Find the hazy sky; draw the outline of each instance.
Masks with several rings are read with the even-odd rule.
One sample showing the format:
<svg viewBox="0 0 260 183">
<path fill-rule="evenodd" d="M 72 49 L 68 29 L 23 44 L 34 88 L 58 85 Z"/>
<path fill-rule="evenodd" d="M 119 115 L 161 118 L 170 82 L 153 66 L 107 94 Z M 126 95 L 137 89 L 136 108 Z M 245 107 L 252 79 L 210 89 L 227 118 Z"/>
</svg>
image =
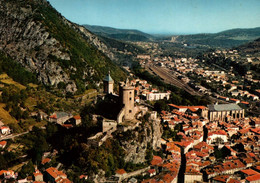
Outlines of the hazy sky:
<svg viewBox="0 0 260 183">
<path fill-rule="evenodd" d="M 79 24 L 84 24 L 108 26 L 117 28 L 136 29 L 150 33 L 213 33 L 234 28 L 252 28 L 260 26 L 260 0 L 49 0 L 50 3 L 63 15 L 68 19 Z"/>
</svg>

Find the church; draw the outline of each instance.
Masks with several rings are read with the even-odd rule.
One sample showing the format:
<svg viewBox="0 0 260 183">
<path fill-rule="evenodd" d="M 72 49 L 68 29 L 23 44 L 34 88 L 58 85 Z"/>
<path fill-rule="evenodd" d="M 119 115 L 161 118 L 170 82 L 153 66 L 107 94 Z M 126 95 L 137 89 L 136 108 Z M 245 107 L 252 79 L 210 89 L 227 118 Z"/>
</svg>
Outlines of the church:
<svg viewBox="0 0 260 183">
<path fill-rule="evenodd" d="M 212 121 L 216 120 L 227 121 L 235 120 L 239 119 L 244 118 L 244 109 L 242 109 L 239 105 L 235 104 L 231 103 L 233 104 L 214 104 L 208 105 L 208 111 L 209 109 L 208 116 L 209 120 Z"/>
</svg>

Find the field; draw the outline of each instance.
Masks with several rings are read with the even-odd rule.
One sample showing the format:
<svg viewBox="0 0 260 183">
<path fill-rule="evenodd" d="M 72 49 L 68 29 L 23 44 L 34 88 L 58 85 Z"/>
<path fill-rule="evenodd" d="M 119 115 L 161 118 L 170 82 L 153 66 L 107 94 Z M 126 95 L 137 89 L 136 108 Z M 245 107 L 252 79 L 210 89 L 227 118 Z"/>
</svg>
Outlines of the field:
<svg viewBox="0 0 260 183">
<path fill-rule="evenodd" d="M 22 89 L 26 89 L 26 87 L 16 82 L 6 74 L 1 74 L 0 77 L 0 82 L 7 85 L 13 85 L 22 90 Z"/>
<path fill-rule="evenodd" d="M 1 103 L 0 104 L 0 116 L 2 121 L 6 124 L 13 123 L 13 122 L 17 122 L 16 119 L 11 116 L 8 111 L 4 110 L 5 104 Z"/>
</svg>

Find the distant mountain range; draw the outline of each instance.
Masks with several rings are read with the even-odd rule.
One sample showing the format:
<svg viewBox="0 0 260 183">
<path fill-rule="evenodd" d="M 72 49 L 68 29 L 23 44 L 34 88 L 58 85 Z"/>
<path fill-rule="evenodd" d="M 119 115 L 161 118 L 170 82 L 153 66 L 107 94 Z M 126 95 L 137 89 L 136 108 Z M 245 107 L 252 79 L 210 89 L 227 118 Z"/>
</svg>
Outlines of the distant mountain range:
<svg viewBox="0 0 260 183">
<path fill-rule="evenodd" d="M 188 35 L 166 36 L 156 36 L 148 34 L 138 30 L 124 29 L 119 29 L 110 27 L 90 25 L 84 25 L 84 27 L 90 31 L 100 36 L 111 38 L 123 41 L 166 41 L 194 46 L 204 47 L 209 48 L 217 48 L 215 47 L 228 48 L 235 47 L 254 40 L 260 37 L 260 27 L 255 28 L 241 29 L 233 29 L 224 31 L 217 33 L 205 33 Z"/>
<path fill-rule="evenodd" d="M 138 30 L 126 29 L 120 29 L 109 27 L 103 26 L 89 25 L 85 24 L 84 27 L 90 31 L 100 36 L 102 36 L 120 40 L 127 41 L 149 41 L 153 40 L 154 37 L 152 35 L 142 32 Z"/>
<path fill-rule="evenodd" d="M 172 42 L 186 44 L 194 46 L 202 46 L 215 47 L 230 48 L 236 46 L 238 46 L 242 44 L 247 43 L 256 39 L 260 37 L 260 27 L 256 27 L 258 28 L 242 29 L 233 29 L 211 34 L 202 34 L 186 35 L 182 35 L 169 37 L 165 39 Z"/>
</svg>

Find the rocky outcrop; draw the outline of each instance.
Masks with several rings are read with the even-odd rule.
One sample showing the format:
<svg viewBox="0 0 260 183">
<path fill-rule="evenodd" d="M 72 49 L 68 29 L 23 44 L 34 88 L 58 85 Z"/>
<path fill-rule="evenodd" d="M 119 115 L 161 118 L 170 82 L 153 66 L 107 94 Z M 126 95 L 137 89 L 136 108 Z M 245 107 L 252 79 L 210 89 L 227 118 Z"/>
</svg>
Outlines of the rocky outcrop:
<svg viewBox="0 0 260 183">
<path fill-rule="evenodd" d="M 19 7 L 18 4 L 5 2 L 6 1 L 0 1 L 0 17 L 1 15 L 0 28 L 1 32 L 0 37 L 0 49 L 4 52 L 10 56 L 15 60 L 19 62 L 29 70 L 36 73 L 39 80 L 43 83 L 47 85 L 52 85 L 57 86 L 61 82 L 67 83 L 67 91 L 71 92 L 75 92 L 77 89 L 75 83 L 71 80 L 69 76 L 61 67 L 58 63 L 53 61 L 50 57 L 50 55 L 62 60 L 70 60 L 69 54 L 64 51 L 65 49 L 55 38 L 51 37 L 49 33 L 45 28 L 42 23 L 34 20 L 31 17 L 35 10 L 29 5 L 25 7 Z M 47 3 L 43 1 L 42 3 Z"/>
<path fill-rule="evenodd" d="M 124 158 L 126 162 L 131 162 L 136 164 L 140 163 L 144 163 L 146 160 L 147 151 L 152 150 L 152 149 L 156 150 L 160 147 L 161 143 L 160 138 L 161 140 L 162 131 L 161 127 L 160 122 L 159 120 L 152 120 L 150 121 L 145 123 L 133 130 L 129 130 L 121 134 L 121 137 L 119 137 L 121 146 L 123 147 L 126 153 Z M 123 139 L 122 137 L 123 134 Z"/>
</svg>

